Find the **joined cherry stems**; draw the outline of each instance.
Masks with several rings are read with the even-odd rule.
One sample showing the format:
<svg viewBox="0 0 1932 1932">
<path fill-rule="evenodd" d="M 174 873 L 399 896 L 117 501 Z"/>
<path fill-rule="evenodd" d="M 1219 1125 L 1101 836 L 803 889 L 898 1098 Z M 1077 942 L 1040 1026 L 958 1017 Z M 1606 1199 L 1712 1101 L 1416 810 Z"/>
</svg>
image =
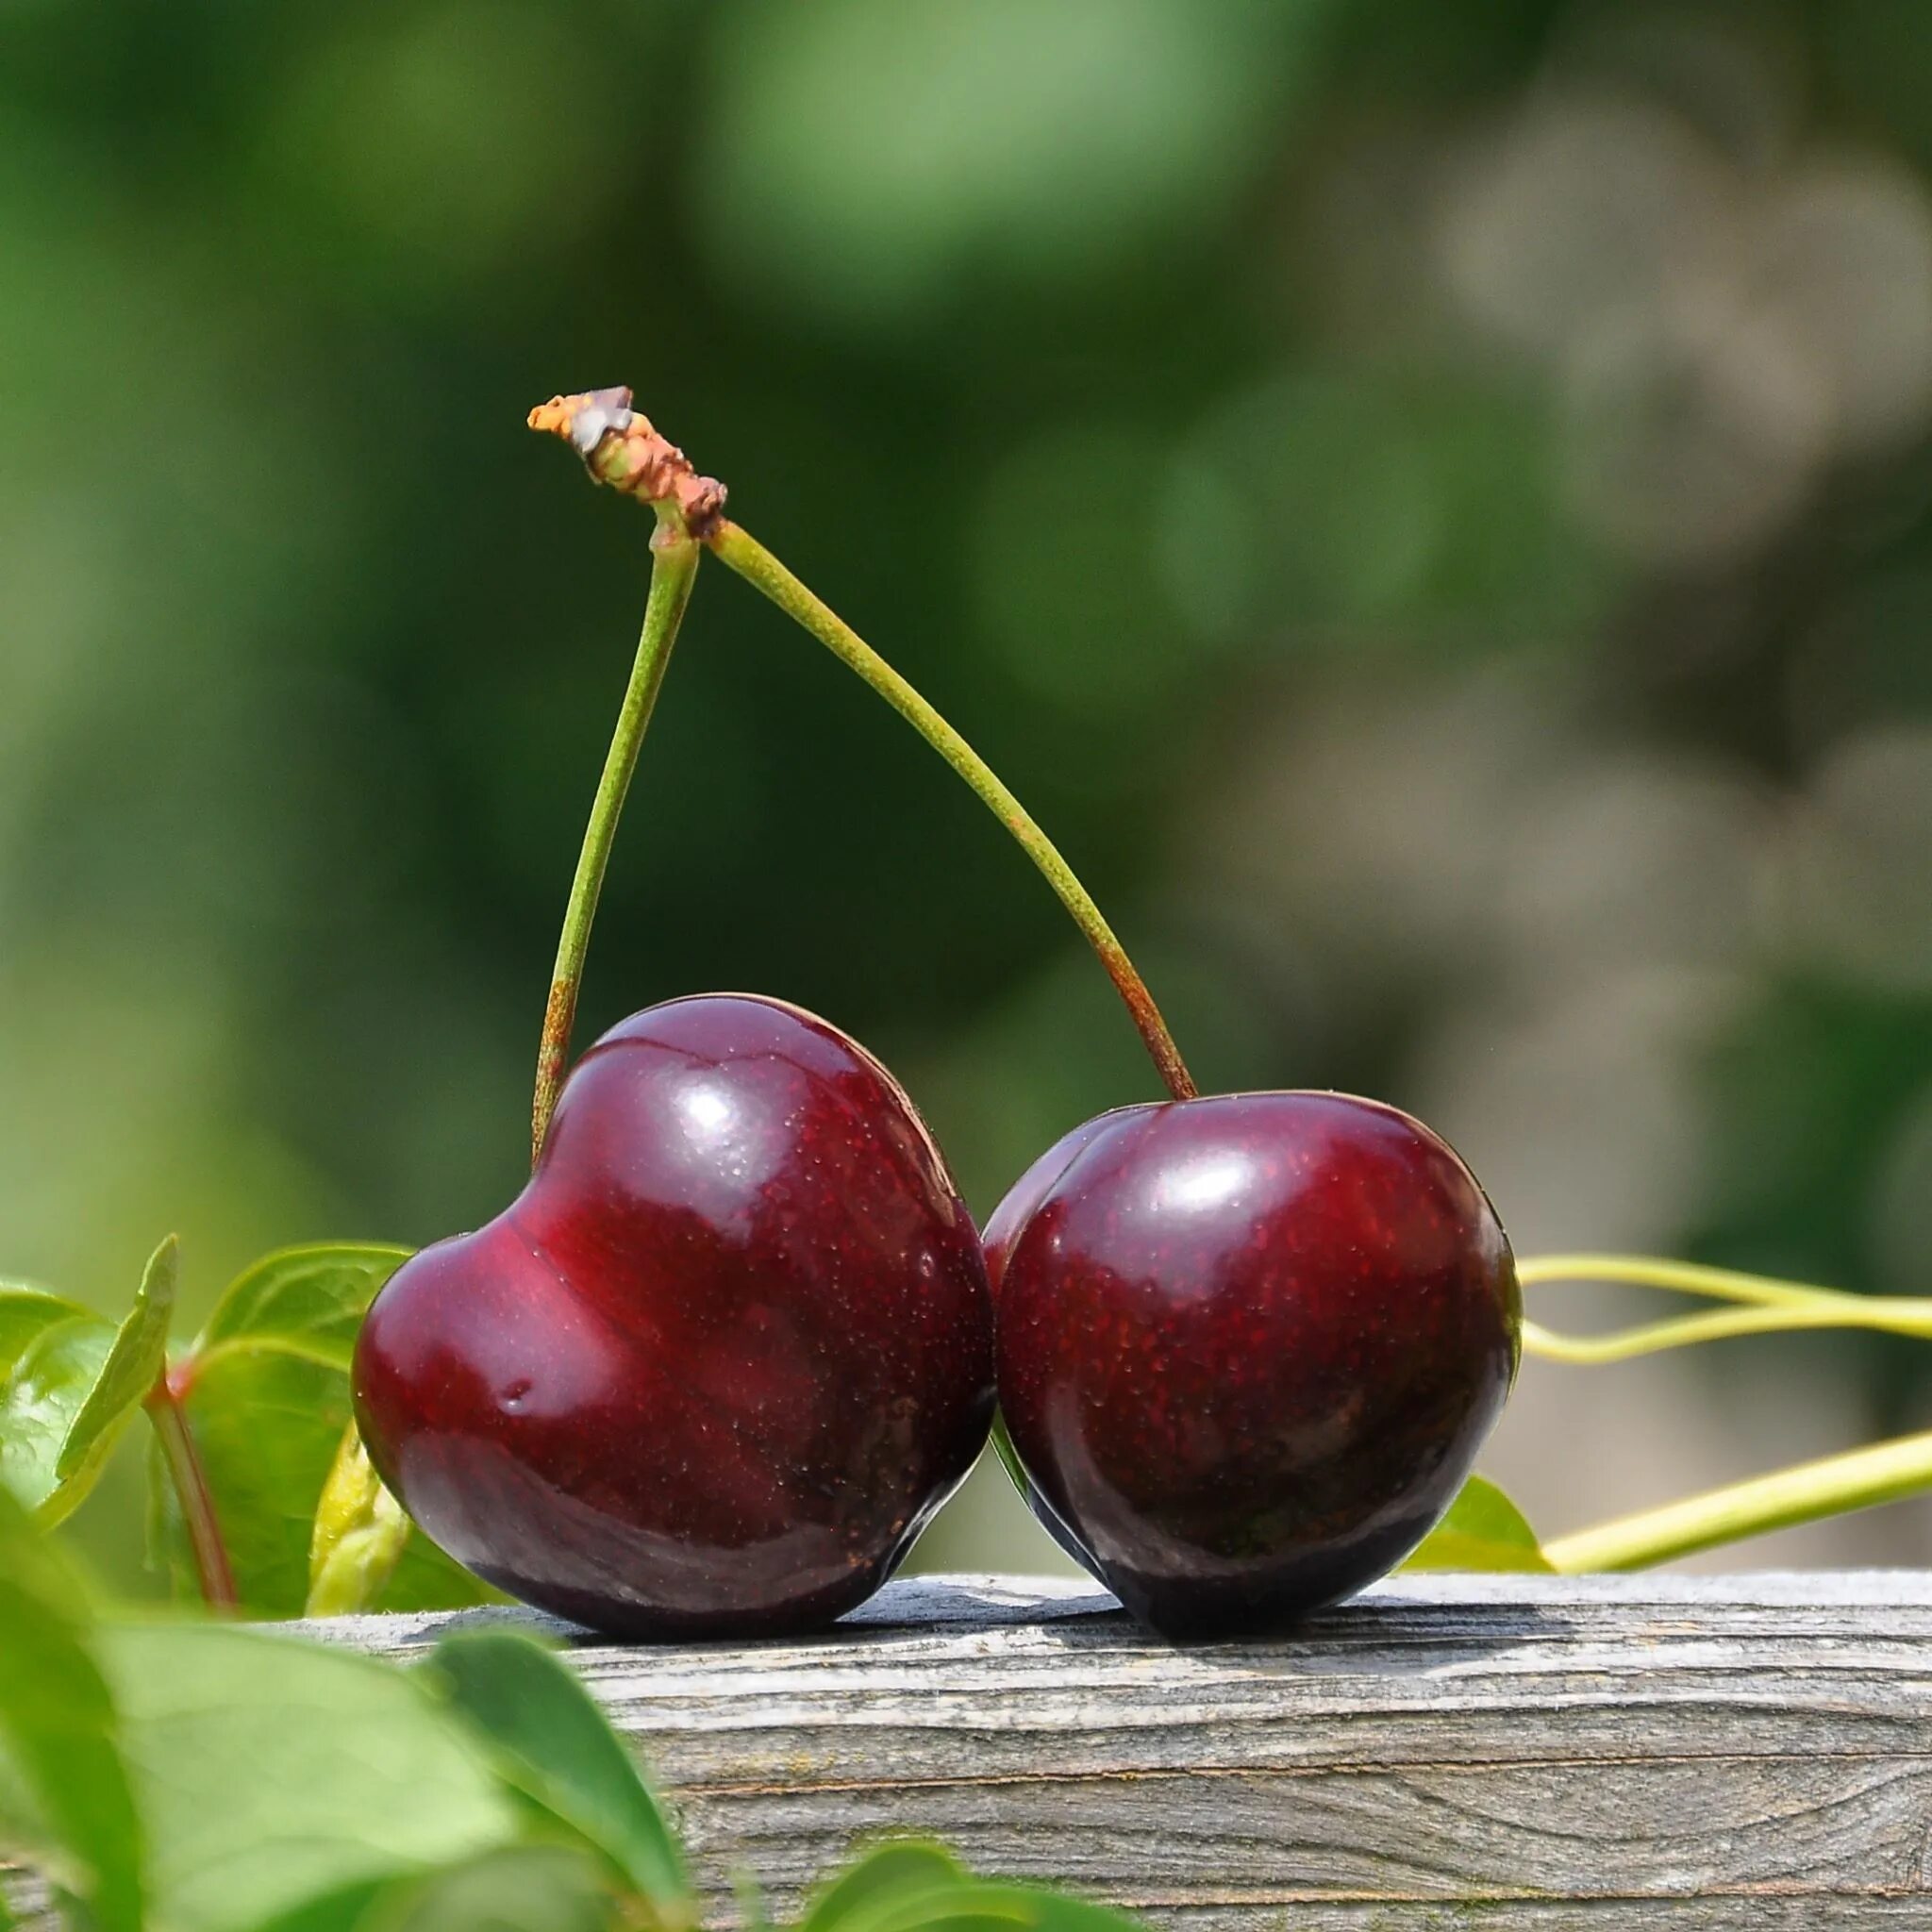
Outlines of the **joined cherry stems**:
<svg viewBox="0 0 1932 1932">
<path fill-rule="evenodd" d="M 1088 941 L 1115 986 L 1170 1096 L 1192 1100 L 1198 1091 L 1158 1004 L 1097 905 L 1043 829 L 974 748 L 917 690 L 750 534 L 724 515 L 724 491 L 715 480 L 698 475 L 687 458 L 632 408 L 629 390 L 614 389 L 558 398 L 530 411 L 530 427 L 560 436 L 578 450 L 594 478 L 649 504 L 658 519 L 652 596 L 655 608 L 667 547 L 699 543 L 779 607 L 892 707 L 985 804 L 1031 859 Z M 567 1050 L 583 946 L 629 765 L 606 804 L 622 741 L 631 763 L 657 689 L 653 684 L 629 734 L 621 719 L 573 892 L 545 1024 L 534 1120 L 538 1152 Z M 683 604 L 668 621 L 657 670 L 659 679 Z M 591 837 L 602 837 L 593 860 Z"/>
</svg>

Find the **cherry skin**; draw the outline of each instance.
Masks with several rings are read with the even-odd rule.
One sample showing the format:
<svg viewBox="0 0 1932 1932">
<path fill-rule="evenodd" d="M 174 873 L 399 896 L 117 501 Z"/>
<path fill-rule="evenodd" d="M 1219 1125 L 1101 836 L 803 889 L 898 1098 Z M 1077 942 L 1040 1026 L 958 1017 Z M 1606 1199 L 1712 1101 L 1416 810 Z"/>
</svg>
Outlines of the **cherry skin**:
<svg viewBox="0 0 1932 1932">
<path fill-rule="evenodd" d="M 998 1391 L 1004 1423 L 1043 1523 L 1147 1626 L 1176 1640 L 1272 1632 L 1385 1574 L 1425 1536 L 1453 1500 L 1506 1399 L 1520 1357 L 1520 1296 L 1511 1251 L 1492 1207 L 1463 1161 L 1425 1126 L 1389 1106 L 1328 1092 L 1263 1092 L 1124 1108 L 1077 1127 L 1028 1171 L 987 1224 L 985 1244 L 997 1311 Z"/>
<path fill-rule="evenodd" d="M 992 1313 L 977 1237 L 937 1147 L 910 1102 L 878 1062 L 829 1024 L 789 1006 L 754 996 L 707 995 L 664 1003 L 627 1019 L 593 1044 L 566 1081 L 536 1174 L 517 1200 L 480 1230 L 439 1242 L 405 1263 L 375 1299 L 358 1339 L 352 1375 L 357 1416 L 375 1466 L 425 1532 L 475 1573 L 526 1601 L 619 1637 L 781 1634 L 824 1624 L 874 1593 L 984 1446 L 992 1405 Z"/>
</svg>

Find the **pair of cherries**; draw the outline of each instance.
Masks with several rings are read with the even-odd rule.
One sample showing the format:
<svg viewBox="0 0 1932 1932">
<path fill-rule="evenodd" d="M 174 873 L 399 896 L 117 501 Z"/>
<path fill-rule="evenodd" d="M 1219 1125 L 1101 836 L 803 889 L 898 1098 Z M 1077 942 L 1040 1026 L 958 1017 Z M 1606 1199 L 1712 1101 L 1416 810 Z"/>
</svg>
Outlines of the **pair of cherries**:
<svg viewBox="0 0 1932 1932">
<path fill-rule="evenodd" d="M 1492 1208 L 1467 1167 L 1438 1136 L 1393 1108 L 1328 1092 L 1262 1092 L 1128 1107 L 1087 1122 L 1039 1159 L 977 1231 L 920 1115 L 886 1069 L 838 1029 L 779 1001 L 706 994 L 647 1008 L 599 1039 L 566 1082 L 531 1183 L 498 1218 L 406 1262 L 374 1303 L 355 1354 L 356 1411 L 374 1463 L 423 1530 L 471 1570 L 523 1599 L 618 1637 L 774 1636 L 824 1625 L 874 1592 L 985 1446 L 997 1402 L 1038 1516 L 1148 1626 L 1175 1640 L 1273 1631 L 1384 1574 L 1429 1531 L 1461 1485 L 1508 1391 L 1518 1359 L 1520 1304 L 1511 1253 Z"/>
</svg>

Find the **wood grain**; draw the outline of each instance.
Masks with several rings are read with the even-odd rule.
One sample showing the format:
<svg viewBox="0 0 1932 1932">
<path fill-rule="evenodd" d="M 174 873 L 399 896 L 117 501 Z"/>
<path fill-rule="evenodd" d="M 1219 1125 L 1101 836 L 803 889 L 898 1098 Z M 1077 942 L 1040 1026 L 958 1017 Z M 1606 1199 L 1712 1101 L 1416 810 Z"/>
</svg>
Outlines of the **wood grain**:
<svg viewBox="0 0 1932 1932">
<path fill-rule="evenodd" d="M 527 1611 L 345 1620 L 285 1627 L 408 1660 L 451 1625 L 495 1618 L 555 1633 L 670 1794 L 718 1910 L 733 1867 L 756 1873 L 781 1912 L 858 1839 L 901 1828 L 944 1837 L 987 1872 L 1061 1882 L 1193 1932 L 1852 1932 L 1868 1926 L 1932 1932 L 1932 1574 L 1879 1573 L 1687 1578 L 1427 1577 L 1396 1581 L 1312 1622 L 1291 1641 L 1174 1651 L 1141 1638 L 1104 1595 L 1058 1582 L 963 1577 L 897 1583 L 827 1636 L 801 1642 L 645 1649 L 599 1645 Z M 33 1911 L 37 1890 L 14 1881 L 16 1903 Z"/>
<path fill-rule="evenodd" d="M 824 1638 L 738 1646 L 623 1648 L 583 1641 L 575 1661 L 669 1793 L 708 1882 L 722 1895 L 731 1867 L 755 1872 L 780 1910 L 857 1839 L 901 1828 L 940 1836 L 989 1873 L 1066 1883 L 1170 1926 L 1313 1932 L 1830 1932 L 1866 1926 L 1932 1928 L 1932 1574 L 1880 1573 L 1683 1578 L 1424 1577 L 1395 1581 L 1311 1622 L 1291 1641 L 1174 1651 L 1144 1639 L 1091 1586 L 975 1576 L 900 1582 Z M 407 1657 L 452 1623 L 501 1615 L 570 1635 L 525 1612 L 469 1612 L 460 1617 L 352 1619 L 295 1629 Z"/>
</svg>

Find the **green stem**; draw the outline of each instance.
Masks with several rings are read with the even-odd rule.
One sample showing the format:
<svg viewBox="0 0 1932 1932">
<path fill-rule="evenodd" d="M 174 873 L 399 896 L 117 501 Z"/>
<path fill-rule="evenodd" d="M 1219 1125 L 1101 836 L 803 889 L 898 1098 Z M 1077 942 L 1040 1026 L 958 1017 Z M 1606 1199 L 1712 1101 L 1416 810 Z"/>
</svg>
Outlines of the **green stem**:
<svg viewBox="0 0 1932 1932">
<path fill-rule="evenodd" d="M 1744 1336 L 1837 1328 L 1873 1330 L 1932 1341 L 1932 1300 L 1881 1297 L 1846 1297 L 1809 1307 L 1759 1307 L 1720 1310 L 1639 1325 L 1596 1336 L 1570 1336 L 1526 1321 L 1523 1325 L 1524 1352 L 1535 1357 L 1575 1366 L 1609 1366 L 1676 1348 Z"/>
<path fill-rule="evenodd" d="M 1518 1264 L 1518 1278 L 1524 1288 L 1584 1282 L 1641 1286 L 1726 1301 L 1770 1307 L 1814 1307 L 1821 1299 L 1836 1302 L 1863 1300 L 1840 1291 L 1660 1257 L 1595 1254 L 1574 1254 L 1532 1257 Z"/>
<path fill-rule="evenodd" d="M 676 515 L 660 508 L 658 527 L 653 541 L 654 562 L 646 612 L 635 660 L 588 823 L 564 916 L 540 1044 L 532 1108 L 532 1159 L 541 1155 L 563 1079 L 577 1005 L 586 951 L 621 811 L 694 580 L 701 549 Z"/>
<path fill-rule="evenodd" d="M 1642 1286 L 1741 1305 L 1587 1337 L 1566 1335 L 1531 1322 L 1524 1324 L 1524 1348 L 1532 1356 L 1579 1366 L 1618 1363 L 1673 1348 L 1747 1335 L 1834 1328 L 1869 1329 L 1932 1341 L 1932 1300 L 1861 1294 L 1657 1257 L 1601 1255 L 1536 1257 L 1522 1263 L 1518 1274 L 1524 1288 L 1590 1281 Z"/>
<path fill-rule="evenodd" d="M 188 1534 L 203 1599 L 212 1608 L 231 1610 L 239 1607 L 239 1597 L 212 1497 L 186 1414 L 164 1369 L 143 1404 L 157 1435 Z"/>
<path fill-rule="evenodd" d="M 906 719 L 995 815 L 1030 858 L 1088 940 L 1123 999 L 1165 1086 L 1175 1100 L 1192 1099 L 1198 1092 L 1154 998 L 1090 894 L 1040 825 L 957 730 L 899 674 L 752 536 L 730 521 L 721 519 L 707 532 L 704 541 L 729 566 L 808 631 Z"/>
<path fill-rule="evenodd" d="M 1566 1574 L 1642 1569 L 1714 1547 L 1834 1515 L 1907 1498 L 1932 1488 L 1932 1433 L 1924 1433 L 1800 1465 L 1589 1529 L 1545 1545 L 1544 1554 L 1557 1571 Z"/>
</svg>

